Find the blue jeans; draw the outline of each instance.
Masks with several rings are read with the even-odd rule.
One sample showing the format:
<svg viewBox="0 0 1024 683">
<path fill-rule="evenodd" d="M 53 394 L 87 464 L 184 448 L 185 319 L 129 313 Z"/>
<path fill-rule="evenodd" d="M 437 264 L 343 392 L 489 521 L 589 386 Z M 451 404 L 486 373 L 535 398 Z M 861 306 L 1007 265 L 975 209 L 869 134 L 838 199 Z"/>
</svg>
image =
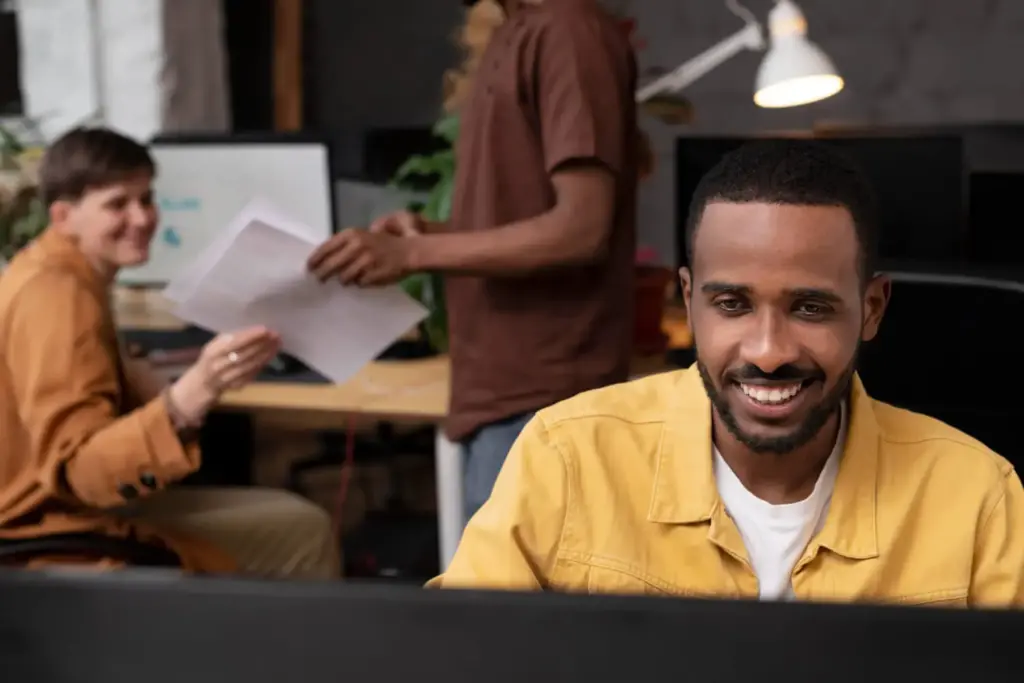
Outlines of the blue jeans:
<svg viewBox="0 0 1024 683">
<path fill-rule="evenodd" d="M 490 496 L 494 483 L 510 449 L 524 427 L 533 416 L 532 412 L 487 425 L 478 430 L 471 438 L 461 443 L 465 469 L 463 486 L 465 522 L 469 520 Z"/>
</svg>

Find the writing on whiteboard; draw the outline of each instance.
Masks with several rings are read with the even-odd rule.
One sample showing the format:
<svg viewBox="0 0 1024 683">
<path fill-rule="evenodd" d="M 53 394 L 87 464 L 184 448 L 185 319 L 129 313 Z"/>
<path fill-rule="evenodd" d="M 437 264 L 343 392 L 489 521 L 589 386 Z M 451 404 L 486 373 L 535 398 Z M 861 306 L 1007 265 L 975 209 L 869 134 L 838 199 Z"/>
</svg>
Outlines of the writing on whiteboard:
<svg viewBox="0 0 1024 683">
<path fill-rule="evenodd" d="M 200 211 L 202 207 L 202 203 L 199 197 L 162 197 L 159 201 L 159 207 L 161 211 L 168 212 L 191 212 Z"/>
</svg>

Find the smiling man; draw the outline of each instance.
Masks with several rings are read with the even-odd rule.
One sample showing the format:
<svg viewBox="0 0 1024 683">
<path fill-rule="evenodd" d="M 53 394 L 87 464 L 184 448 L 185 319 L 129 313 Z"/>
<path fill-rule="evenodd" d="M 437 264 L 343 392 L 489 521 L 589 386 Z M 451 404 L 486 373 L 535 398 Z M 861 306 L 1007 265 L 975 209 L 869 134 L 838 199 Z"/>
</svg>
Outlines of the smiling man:
<svg viewBox="0 0 1024 683">
<path fill-rule="evenodd" d="M 831 148 L 804 141 L 755 142 L 728 155 L 703 179 L 694 196 L 686 234 L 690 266 L 680 272 L 698 355 L 694 368 L 589 392 L 537 413 L 513 447 L 492 496 L 469 525 L 450 568 L 432 586 L 473 587 L 977 606 L 1024 605 L 1024 491 L 1011 465 L 978 441 L 936 420 L 872 400 L 854 372 L 859 346 L 876 336 L 890 295 L 890 282 L 874 270 L 877 237 L 871 192 L 857 169 Z"/>
</svg>

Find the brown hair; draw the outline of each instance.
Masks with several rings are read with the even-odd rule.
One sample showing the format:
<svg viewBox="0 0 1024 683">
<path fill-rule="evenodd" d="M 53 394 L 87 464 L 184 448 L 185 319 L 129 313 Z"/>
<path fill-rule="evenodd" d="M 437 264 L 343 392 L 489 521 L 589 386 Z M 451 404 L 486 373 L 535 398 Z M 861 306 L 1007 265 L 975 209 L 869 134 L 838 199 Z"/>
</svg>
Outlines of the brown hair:
<svg viewBox="0 0 1024 683">
<path fill-rule="evenodd" d="M 470 88 L 481 58 L 488 45 L 495 30 L 505 22 L 506 16 L 503 8 L 494 0 L 481 0 L 466 10 L 464 23 L 456 32 L 454 39 L 462 54 L 462 62 L 458 67 L 445 73 L 444 80 L 444 108 L 447 113 L 457 113 L 463 103 Z"/>
<path fill-rule="evenodd" d="M 92 128 L 76 128 L 63 135 L 49 146 L 43 156 L 39 171 L 39 190 L 42 200 L 47 207 L 60 200 L 78 201 L 90 190 L 107 186 L 140 174 L 155 175 L 156 166 L 146 147 L 132 139 L 106 128 L 96 127 Z"/>
</svg>

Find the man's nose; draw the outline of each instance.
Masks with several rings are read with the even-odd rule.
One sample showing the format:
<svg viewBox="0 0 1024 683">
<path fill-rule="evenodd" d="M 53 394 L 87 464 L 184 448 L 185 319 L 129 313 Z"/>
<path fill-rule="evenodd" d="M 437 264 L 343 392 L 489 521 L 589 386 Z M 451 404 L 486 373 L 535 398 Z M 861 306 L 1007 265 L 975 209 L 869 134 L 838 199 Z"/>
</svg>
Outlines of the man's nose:
<svg viewBox="0 0 1024 683">
<path fill-rule="evenodd" d="M 153 215 L 153 211 L 151 207 L 144 205 L 140 202 L 130 202 L 128 206 L 128 217 L 131 224 L 137 226 L 147 224 L 152 221 Z"/>
<path fill-rule="evenodd" d="M 770 311 L 764 311 L 752 319 L 752 326 L 745 337 L 741 350 L 743 361 L 756 366 L 766 373 L 771 373 L 788 364 L 795 364 L 800 358 L 799 346 L 794 338 L 787 318 L 783 315 Z"/>
</svg>

